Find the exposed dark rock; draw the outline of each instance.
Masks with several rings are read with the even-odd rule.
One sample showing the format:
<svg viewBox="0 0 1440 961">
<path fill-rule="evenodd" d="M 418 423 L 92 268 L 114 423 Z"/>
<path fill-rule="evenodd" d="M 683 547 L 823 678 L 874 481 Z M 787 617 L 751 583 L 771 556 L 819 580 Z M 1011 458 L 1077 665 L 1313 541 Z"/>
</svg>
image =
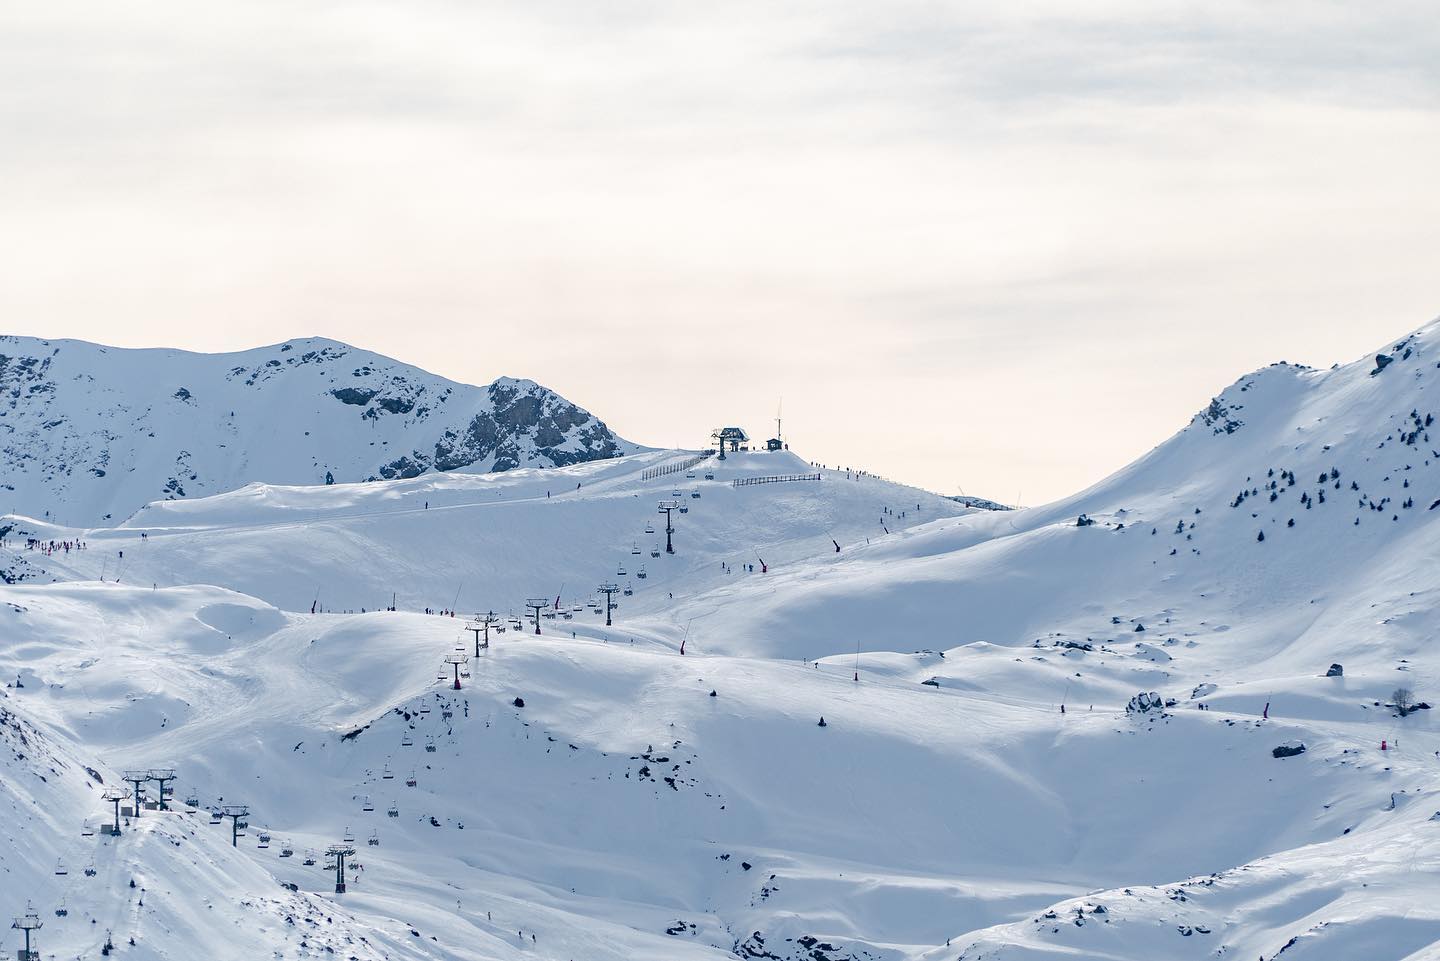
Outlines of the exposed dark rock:
<svg viewBox="0 0 1440 961">
<path fill-rule="evenodd" d="M 345 404 L 360 406 L 368 405 L 371 399 L 378 395 L 378 390 L 374 389 L 353 387 L 331 389 L 331 395 Z"/>
</svg>

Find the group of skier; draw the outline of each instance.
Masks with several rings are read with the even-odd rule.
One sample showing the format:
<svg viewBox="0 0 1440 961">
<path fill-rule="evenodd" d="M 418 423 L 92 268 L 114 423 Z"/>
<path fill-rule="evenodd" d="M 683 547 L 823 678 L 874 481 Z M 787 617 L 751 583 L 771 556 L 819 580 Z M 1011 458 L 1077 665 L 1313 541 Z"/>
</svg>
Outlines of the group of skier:
<svg viewBox="0 0 1440 961">
<path fill-rule="evenodd" d="M 87 549 L 87 544 L 79 540 L 44 540 L 36 538 L 26 538 L 26 550 L 39 551 L 47 555 L 52 555 L 59 553 L 69 554 L 73 550 L 78 551 Z M 0 546 L 8 546 L 8 542 L 0 544 Z"/>
</svg>

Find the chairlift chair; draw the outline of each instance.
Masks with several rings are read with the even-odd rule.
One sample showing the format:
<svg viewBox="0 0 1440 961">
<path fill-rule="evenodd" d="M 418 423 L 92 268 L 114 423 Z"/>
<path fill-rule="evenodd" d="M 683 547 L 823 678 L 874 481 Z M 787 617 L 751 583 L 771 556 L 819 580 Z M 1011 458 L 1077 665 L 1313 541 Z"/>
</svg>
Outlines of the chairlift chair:
<svg viewBox="0 0 1440 961">
<path fill-rule="evenodd" d="M 692 499 L 698 499 L 702 496 L 698 488 L 693 490 L 690 495 Z"/>
<path fill-rule="evenodd" d="M 677 489 L 672 492 L 672 497 L 677 499 L 682 497 L 682 493 Z"/>
<path fill-rule="evenodd" d="M 422 706 L 418 709 L 420 714 L 427 714 L 431 713 L 431 708 L 428 703 L 420 705 Z"/>
<path fill-rule="evenodd" d="M 644 529 L 644 533 L 649 534 L 654 534 L 654 529 L 653 524 L 647 523 Z"/>
<path fill-rule="evenodd" d="M 715 475 L 711 472 L 707 472 L 703 477 L 708 481 L 712 481 L 715 479 Z"/>
<path fill-rule="evenodd" d="M 394 779 L 394 775 L 387 762 L 384 768 L 382 778 L 387 780 Z"/>
<path fill-rule="evenodd" d="M 661 555 L 658 546 L 652 546 L 650 553 L 651 558 L 657 558 Z"/>
<path fill-rule="evenodd" d="M 632 548 L 631 555 L 638 555 L 642 554 L 641 550 L 636 543 L 632 543 Z"/>
<path fill-rule="evenodd" d="M 679 513 L 684 514 L 688 514 L 689 508 L 687 505 L 682 504 L 679 508 Z"/>
<path fill-rule="evenodd" d="M 696 474 L 692 471 L 686 473 L 686 479 L 694 479 Z"/>
<path fill-rule="evenodd" d="M 391 805 L 387 810 L 387 816 L 391 818 L 398 818 L 399 814 L 397 802 L 392 801 Z"/>
<path fill-rule="evenodd" d="M 647 578 L 647 573 L 643 564 L 642 564 L 635 576 L 642 580 Z"/>
<path fill-rule="evenodd" d="M 318 862 L 312 853 L 308 852 L 302 862 L 302 866 L 313 866 Z"/>
<path fill-rule="evenodd" d="M 354 835 L 349 826 L 346 826 L 342 836 L 342 840 L 347 843 L 353 842 L 355 840 Z"/>
<path fill-rule="evenodd" d="M 433 737 L 427 738 L 427 742 L 425 746 L 425 751 L 428 753 L 435 753 L 437 749 Z"/>
<path fill-rule="evenodd" d="M 337 867 L 336 862 L 327 862 L 321 867 L 325 871 L 335 871 Z"/>
<path fill-rule="evenodd" d="M 192 794 L 185 799 L 185 805 L 188 813 L 194 813 L 198 810 L 199 800 L 197 795 Z"/>
<path fill-rule="evenodd" d="M 84 870 L 84 875 L 87 877 L 92 877 L 96 876 L 97 870 L 93 860 Z"/>
<path fill-rule="evenodd" d="M 218 810 L 212 810 L 209 823 L 213 825 L 217 825 L 221 823 L 222 817 Z"/>
<path fill-rule="evenodd" d="M 56 917 L 64 918 L 68 916 L 68 908 L 66 907 L 66 903 L 64 899 L 62 899 L 61 905 L 55 909 L 54 913 Z"/>
<path fill-rule="evenodd" d="M 617 572 L 617 576 L 623 576 L 621 577 L 628 575 L 623 563 L 618 566 Z"/>
<path fill-rule="evenodd" d="M 407 733 L 402 736 L 401 747 L 408 747 L 413 746 L 413 740 L 408 733 Z"/>
<path fill-rule="evenodd" d="M 294 852 L 293 847 L 290 842 L 287 841 L 282 848 L 279 856 L 282 858 L 289 858 L 293 856 Z"/>
<path fill-rule="evenodd" d="M 83 837 L 87 837 L 94 836 L 95 831 L 88 818 L 83 824 L 81 833 Z"/>
<path fill-rule="evenodd" d="M 57 860 L 56 867 L 54 873 L 56 875 L 67 875 L 68 871 L 62 860 Z"/>
<path fill-rule="evenodd" d="M 633 596 L 633 587 L 628 586 L 624 588 L 623 593 L 624 596 Z"/>
<path fill-rule="evenodd" d="M 411 788 L 416 787 L 417 783 L 415 771 L 413 769 L 406 781 L 406 786 Z"/>
<path fill-rule="evenodd" d="M 379 846 L 380 842 L 378 835 L 378 831 L 374 831 L 366 843 L 370 846 Z"/>
<path fill-rule="evenodd" d="M 270 842 L 270 835 L 262 833 L 259 836 L 257 847 L 261 849 L 268 849 Z"/>
<path fill-rule="evenodd" d="M 373 804 L 368 796 L 366 796 L 363 801 L 362 806 L 362 812 L 373 812 L 375 809 Z"/>
</svg>

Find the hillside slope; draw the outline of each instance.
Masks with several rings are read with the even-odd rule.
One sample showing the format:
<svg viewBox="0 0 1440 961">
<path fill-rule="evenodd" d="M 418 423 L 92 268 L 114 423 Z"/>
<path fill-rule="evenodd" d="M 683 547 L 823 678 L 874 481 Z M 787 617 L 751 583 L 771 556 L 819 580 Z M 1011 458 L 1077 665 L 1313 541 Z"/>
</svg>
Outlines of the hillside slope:
<svg viewBox="0 0 1440 961">
<path fill-rule="evenodd" d="M 128 350 L 72 341 L 0 336 L 0 503 L 7 510 L 86 525 L 121 519 L 151 500 L 199 497 L 231 490 L 248 483 L 321 484 L 410 477 L 434 470 L 502 471 L 522 466 L 547 467 L 616 456 L 636 450 L 590 413 L 531 381 L 502 378 L 484 388 L 455 383 L 393 360 L 333 341 L 313 337 L 237 353 L 199 354 L 175 350 Z"/>
<path fill-rule="evenodd" d="M 1429 440 L 1440 383 L 1440 325 L 1431 325 L 1356 363 L 1324 371 L 1279 364 L 1243 378 L 1152 453 L 1075 497 L 1031 510 L 983 511 L 872 478 L 813 470 L 795 455 L 758 453 L 689 465 L 681 452 L 654 452 L 561 468 L 316 487 L 251 486 L 215 497 L 152 504 L 121 526 L 82 530 L 6 517 L 9 564 L 27 580 L 5 589 L 0 675 L 21 681 L 0 700 L 50 742 L 75 745 L 104 769 L 172 765 L 205 804 L 244 799 L 260 827 L 304 850 L 355 835 L 366 869 L 354 891 L 334 897 L 326 874 L 245 840 L 242 867 L 205 848 L 207 871 L 242 876 L 239 893 L 214 896 L 215 910 L 243 918 L 249 891 L 269 877 L 347 913 L 353 936 L 388 939 L 403 921 L 411 956 L 441 958 L 741 958 L 777 961 L 1124 961 L 1433 959 L 1440 955 L 1440 731 L 1431 709 L 1396 710 L 1397 687 L 1433 704 L 1440 693 L 1440 445 Z M 99 815 L 92 790 L 35 825 L 36 857 L 1 850 L 0 896 L 15 904 L 32 889 L 53 901 L 44 874 L 77 819 Z M 420 610 L 496 609 L 505 627 L 477 657 L 465 619 Z M 628 588 L 610 626 L 586 603 L 605 580 Z M 513 627 L 527 597 L 556 598 L 539 627 Z M 49 807 L 40 784 L 12 778 L 15 803 Z M 658 502 L 684 503 L 668 555 Z M 458 693 L 443 657 L 470 652 Z M 96 943 L 60 924 L 66 949 Z M 277 936 L 279 957 L 307 956 Z M 116 911 L 113 893 L 89 910 Z"/>
</svg>

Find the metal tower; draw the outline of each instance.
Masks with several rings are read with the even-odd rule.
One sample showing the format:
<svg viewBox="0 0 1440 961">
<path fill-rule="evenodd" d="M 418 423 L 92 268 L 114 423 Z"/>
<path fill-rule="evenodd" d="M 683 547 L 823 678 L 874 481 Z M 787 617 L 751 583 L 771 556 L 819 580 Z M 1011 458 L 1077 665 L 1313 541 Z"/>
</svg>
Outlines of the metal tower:
<svg viewBox="0 0 1440 961">
<path fill-rule="evenodd" d="M 176 779 L 176 769 L 149 769 L 148 774 L 149 779 L 158 783 L 159 789 L 159 809 L 163 811 L 168 810 L 166 798 L 174 793 L 174 787 L 167 788 L 167 783 Z"/>
<path fill-rule="evenodd" d="M 461 690 L 461 686 L 459 669 L 461 665 L 467 663 L 470 656 L 462 651 L 447 655 L 443 661 L 451 665 L 454 670 L 454 675 L 453 690 Z"/>
<path fill-rule="evenodd" d="M 220 812 L 221 818 L 230 818 L 232 822 L 232 847 L 238 847 L 238 839 L 241 831 L 249 825 L 242 819 L 249 815 L 248 806 L 241 804 L 230 804 L 224 806 Z"/>
<path fill-rule="evenodd" d="M 666 544 L 666 553 L 674 554 L 673 542 L 672 537 L 674 530 L 671 518 L 673 511 L 679 508 L 679 502 L 674 500 L 659 501 L 658 513 L 664 513 L 667 519 L 665 531 L 667 539 Z"/>
<path fill-rule="evenodd" d="M 113 837 L 121 835 L 119 804 L 130 796 L 129 790 L 113 786 L 105 789 L 102 795 L 103 800 L 114 803 L 114 822 L 110 832 Z"/>
<path fill-rule="evenodd" d="M 613 595 L 620 590 L 619 585 L 612 583 L 604 583 L 597 588 L 597 592 L 602 593 L 606 595 L 605 607 L 607 627 L 612 625 L 611 615 L 611 611 L 613 607 Z"/>
<path fill-rule="evenodd" d="M 12 921 L 12 929 L 23 931 L 25 942 L 25 947 L 17 953 L 18 961 L 40 961 L 40 952 L 32 947 L 32 932 L 37 931 L 43 927 L 37 912 L 33 910 L 33 906 L 27 901 L 26 912 L 24 916 L 16 918 Z"/>
<path fill-rule="evenodd" d="M 536 636 L 541 634 L 540 625 L 540 611 L 551 603 L 547 598 L 528 598 L 525 603 L 526 608 L 533 610 L 535 632 Z"/>
<path fill-rule="evenodd" d="M 356 849 L 348 844 L 337 844 L 330 846 L 327 850 L 327 855 L 335 859 L 336 880 L 335 893 L 340 894 L 346 893 L 345 870 L 345 858 L 355 856 Z"/>
<path fill-rule="evenodd" d="M 133 785 L 135 802 L 134 816 L 137 820 L 140 816 L 143 799 L 143 785 L 151 779 L 150 772 L 146 770 L 129 770 L 123 773 L 123 780 Z"/>
<path fill-rule="evenodd" d="M 483 615 L 477 615 L 473 621 L 466 625 L 465 629 L 475 634 L 475 656 L 479 658 L 482 647 L 481 633 L 483 630 L 483 648 L 488 649 L 489 645 L 489 630 L 492 625 L 498 623 L 499 618 L 491 611 Z"/>
</svg>

